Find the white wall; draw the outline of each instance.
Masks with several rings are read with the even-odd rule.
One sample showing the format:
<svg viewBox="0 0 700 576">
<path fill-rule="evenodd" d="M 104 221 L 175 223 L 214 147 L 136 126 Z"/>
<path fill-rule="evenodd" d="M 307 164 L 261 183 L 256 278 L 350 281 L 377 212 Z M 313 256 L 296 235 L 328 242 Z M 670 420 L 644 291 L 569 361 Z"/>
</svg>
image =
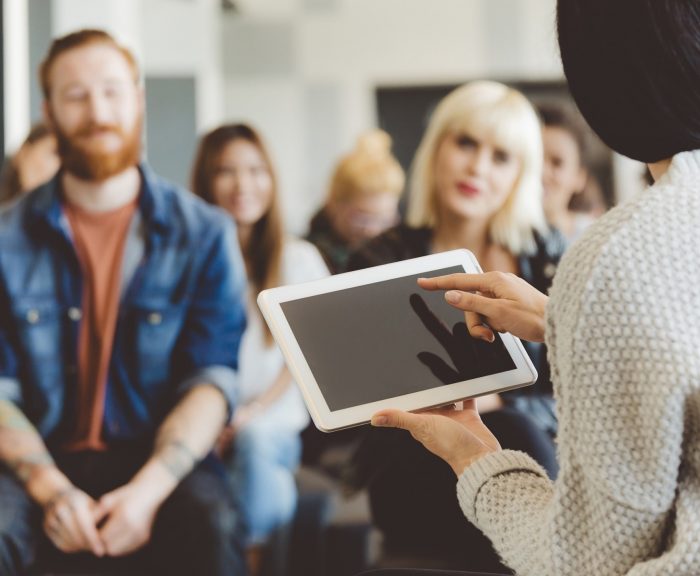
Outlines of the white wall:
<svg viewBox="0 0 700 576">
<path fill-rule="evenodd" d="M 454 83 L 486 76 L 507 79 L 551 79 L 562 78 L 554 32 L 554 0 L 325 0 L 317 10 L 311 0 L 238 0 L 242 14 L 226 16 L 223 26 L 227 50 L 243 52 L 254 63 L 225 72 L 225 116 L 232 120 L 248 120 L 262 129 L 277 160 L 284 196 L 289 229 L 303 233 L 310 214 L 322 200 L 328 175 L 337 156 L 349 150 L 360 132 L 376 124 L 374 90 L 379 85 Z M 248 45 L 252 29 L 262 36 L 268 26 L 271 38 L 259 46 Z M 269 61 L 277 53 L 285 57 L 287 69 L 277 69 Z M 321 86 L 327 104 L 310 109 L 310 99 L 318 97 Z M 290 36 L 289 45 L 274 46 L 279 36 Z M 323 115 L 333 110 L 340 110 L 339 119 Z M 304 135 L 313 134 L 316 140 L 310 144 Z M 503 34 L 492 32 L 495 25 Z"/>
<path fill-rule="evenodd" d="M 30 128 L 30 106 L 28 18 L 28 7 L 27 0 L 13 0 L 3 2 L 3 26 L 2 37 L 4 56 L 3 76 L 4 98 L 4 139 L 6 152 L 11 153 L 21 144 Z"/>
<path fill-rule="evenodd" d="M 148 76 L 194 76 L 196 80 L 197 126 L 200 131 L 214 126 L 220 122 L 223 114 L 223 86 L 221 41 L 219 0 L 137 0 L 140 6 L 140 15 L 142 19 L 144 68 Z"/>
</svg>

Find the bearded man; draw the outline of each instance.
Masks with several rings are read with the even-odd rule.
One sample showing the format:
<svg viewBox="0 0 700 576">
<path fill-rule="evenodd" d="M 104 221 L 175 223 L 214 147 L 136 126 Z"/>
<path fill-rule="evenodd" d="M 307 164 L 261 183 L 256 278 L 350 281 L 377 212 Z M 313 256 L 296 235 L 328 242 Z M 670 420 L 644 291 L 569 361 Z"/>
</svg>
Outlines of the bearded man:
<svg viewBox="0 0 700 576">
<path fill-rule="evenodd" d="M 142 570 L 165 575 L 227 575 L 244 573 L 239 523 L 223 471 L 210 451 L 233 407 L 238 347 L 245 324 L 245 273 L 231 219 L 155 175 L 140 159 L 144 96 L 134 55 L 101 30 L 83 30 L 54 41 L 40 70 L 46 119 L 56 134 L 62 166 L 57 176 L 0 213 L 0 575 L 24 574 L 40 560 L 50 568 Z"/>
</svg>

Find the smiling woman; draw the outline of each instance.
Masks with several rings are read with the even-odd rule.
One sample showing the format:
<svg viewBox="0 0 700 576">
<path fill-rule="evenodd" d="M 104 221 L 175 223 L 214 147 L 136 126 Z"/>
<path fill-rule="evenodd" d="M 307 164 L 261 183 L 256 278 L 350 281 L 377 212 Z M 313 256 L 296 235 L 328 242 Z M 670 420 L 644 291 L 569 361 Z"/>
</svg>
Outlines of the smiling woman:
<svg viewBox="0 0 700 576">
<path fill-rule="evenodd" d="M 272 161 L 262 138 L 254 128 L 245 124 L 232 124 L 219 127 L 203 137 L 193 168 L 193 191 L 203 199 L 224 209 L 235 222 L 249 278 L 248 323 L 239 354 L 238 406 L 218 445 L 232 476 L 231 485 L 248 529 L 249 559 L 252 569 L 258 564 L 260 548 L 272 531 L 290 520 L 296 505 L 296 490 L 293 472 L 299 461 L 301 446 L 299 434 L 308 422 L 308 416 L 299 392 L 284 364 L 283 358 L 260 314 L 255 303 L 258 292 L 266 288 L 320 278 L 328 274 L 320 254 L 310 243 L 285 236 L 280 213 L 277 179 Z"/>
</svg>

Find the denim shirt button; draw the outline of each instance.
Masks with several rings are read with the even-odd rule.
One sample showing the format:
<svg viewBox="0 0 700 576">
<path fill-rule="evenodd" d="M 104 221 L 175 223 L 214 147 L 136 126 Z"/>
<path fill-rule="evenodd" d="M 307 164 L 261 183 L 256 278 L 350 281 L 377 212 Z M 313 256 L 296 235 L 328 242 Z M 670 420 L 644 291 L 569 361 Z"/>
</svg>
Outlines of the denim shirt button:
<svg viewBox="0 0 700 576">
<path fill-rule="evenodd" d="M 37 309 L 32 309 L 27 312 L 26 317 L 27 322 L 31 324 L 36 324 L 40 319 L 40 315 Z"/>
<path fill-rule="evenodd" d="M 156 312 L 153 312 L 148 315 L 147 320 L 149 324 L 153 325 L 157 325 L 161 324 L 162 320 L 162 315 Z"/>
<path fill-rule="evenodd" d="M 75 321 L 79 321 L 82 317 L 82 313 L 80 309 L 76 307 L 70 307 L 68 311 L 68 316 L 71 320 Z"/>
</svg>

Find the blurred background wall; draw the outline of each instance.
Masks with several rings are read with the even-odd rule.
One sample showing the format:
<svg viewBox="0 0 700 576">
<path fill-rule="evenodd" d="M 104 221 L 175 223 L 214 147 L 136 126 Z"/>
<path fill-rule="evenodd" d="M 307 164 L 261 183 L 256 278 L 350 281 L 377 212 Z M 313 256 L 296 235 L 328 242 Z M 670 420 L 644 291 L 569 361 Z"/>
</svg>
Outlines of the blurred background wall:
<svg viewBox="0 0 700 576">
<path fill-rule="evenodd" d="M 198 135 L 224 121 L 249 121 L 258 126 L 267 138 L 279 171 L 289 230 L 302 233 L 310 215 L 321 200 L 332 165 L 339 155 L 351 149 L 358 134 L 379 122 L 377 93 L 380 89 L 455 84 L 474 79 L 489 78 L 510 82 L 559 82 L 563 80 L 555 41 L 554 0 L 3 0 L 4 151 L 11 152 L 25 136 L 31 122 L 41 116 L 41 100 L 35 70 L 53 37 L 84 27 L 106 28 L 135 51 L 142 65 L 147 93 L 147 156 L 158 172 L 186 185 Z M 613 157 L 614 195 L 622 200 L 641 186 L 639 165 L 619 157 Z"/>
</svg>

